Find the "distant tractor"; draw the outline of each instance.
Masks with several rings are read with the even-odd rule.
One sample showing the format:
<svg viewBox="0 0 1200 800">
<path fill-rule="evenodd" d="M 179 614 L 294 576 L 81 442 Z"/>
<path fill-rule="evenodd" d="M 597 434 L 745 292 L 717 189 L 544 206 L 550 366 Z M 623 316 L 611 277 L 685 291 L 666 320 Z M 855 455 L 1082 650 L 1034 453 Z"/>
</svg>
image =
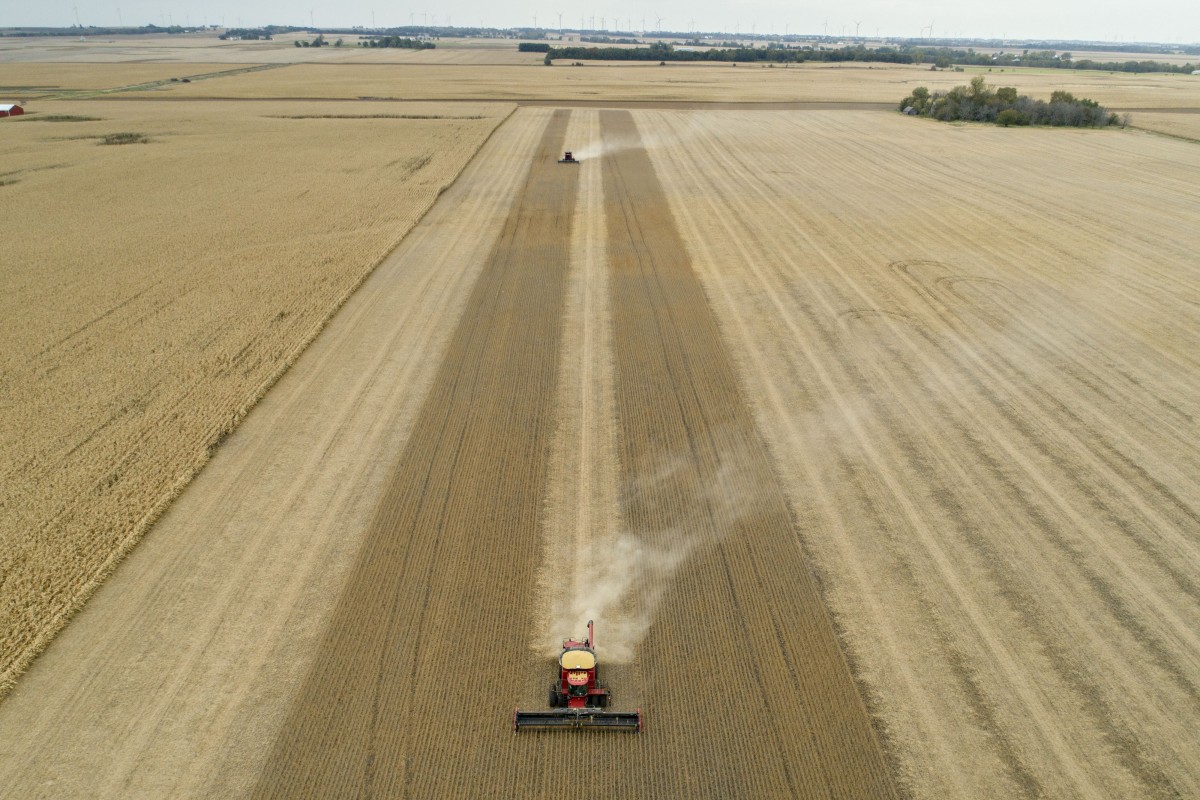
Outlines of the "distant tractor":
<svg viewBox="0 0 1200 800">
<path fill-rule="evenodd" d="M 563 158 L 558 161 L 558 163 L 565 164 L 576 164 L 580 163 L 573 155 L 572 151 L 566 151 Z"/>
<path fill-rule="evenodd" d="M 640 709 L 633 712 L 607 711 L 612 692 L 599 683 L 593 621 L 588 621 L 588 637 L 583 641 L 565 639 L 558 659 L 557 680 L 549 686 L 548 704 L 553 711 L 514 711 L 514 731 L 530 728 L 600 728 L 640 733 L 642 725 Z"/>
</svg>

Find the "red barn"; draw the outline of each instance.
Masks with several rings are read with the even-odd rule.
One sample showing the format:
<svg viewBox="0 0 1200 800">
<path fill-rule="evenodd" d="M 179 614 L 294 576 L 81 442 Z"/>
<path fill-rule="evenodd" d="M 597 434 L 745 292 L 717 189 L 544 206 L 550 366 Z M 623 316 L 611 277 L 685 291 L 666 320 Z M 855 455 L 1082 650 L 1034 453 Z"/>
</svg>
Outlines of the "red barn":
<svg viewBox="0 0 1200 800">
<path fill-rule="evenodd" d="M 12 104 L 0 104 L 0 117 L 18 116 L 24 114 L 24 110 L 20 105 Z"/>
</svg>

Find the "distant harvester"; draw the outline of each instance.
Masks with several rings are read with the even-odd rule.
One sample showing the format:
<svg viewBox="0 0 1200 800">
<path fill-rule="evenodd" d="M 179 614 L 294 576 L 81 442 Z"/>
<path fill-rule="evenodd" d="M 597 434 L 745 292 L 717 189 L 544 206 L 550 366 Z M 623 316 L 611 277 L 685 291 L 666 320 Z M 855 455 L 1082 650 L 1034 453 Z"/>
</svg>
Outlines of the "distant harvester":
<svg viewBox="0 0 1200 800">
<path fill-rule="evenodd" d="M 0 104 L 0 117 L 18 116 L 25 114 L 24 110 L 20 105 L 14 104 Z"/>
</svg>

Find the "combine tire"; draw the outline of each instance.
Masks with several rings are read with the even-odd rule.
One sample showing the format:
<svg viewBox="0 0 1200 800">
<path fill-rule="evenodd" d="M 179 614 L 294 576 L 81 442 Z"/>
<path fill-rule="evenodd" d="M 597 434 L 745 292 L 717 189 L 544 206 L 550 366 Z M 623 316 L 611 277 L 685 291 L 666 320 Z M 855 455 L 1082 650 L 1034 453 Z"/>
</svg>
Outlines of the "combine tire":
<svg viewBox="0 0 1200 800">
<path fill-rule="evenodd" d="M 548 698 L 548 705 L 552 708 L 558 708 L 562 703 L 562 697 L 555 686 L 551 685 L 549 689 Z"/>
</svg>

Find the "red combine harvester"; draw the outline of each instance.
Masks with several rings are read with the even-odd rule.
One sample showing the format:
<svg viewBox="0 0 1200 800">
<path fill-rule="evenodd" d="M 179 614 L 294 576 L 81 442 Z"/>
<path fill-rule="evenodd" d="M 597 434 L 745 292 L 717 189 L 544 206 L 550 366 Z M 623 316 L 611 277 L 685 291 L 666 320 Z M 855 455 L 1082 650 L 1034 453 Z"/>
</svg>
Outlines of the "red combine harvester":
<svg viewBox="0 0 1200 800">
<path fill-rule="evenodd" d="M 597 728 L 635 732 L 641 732 L 642 724 L 640 709 L 633 712 L 607 711 L 611 696 L 611 691 L 599 684 L 593 622 L 589 620 L 587 640 L 565 639 L 558 660 L 559 673 L 558 680 L 550 685 L 548 699 L 552 711 L 514 711 L 514 731 L 530 728 Z"/>
<path fill-rule="evenodd" d="M 580 163 L 573 155 L 572 151 L 566 151 L 563 158 L 558 161 L 558 163 L 569 164 L 576 164 Z"/>
</svg>

